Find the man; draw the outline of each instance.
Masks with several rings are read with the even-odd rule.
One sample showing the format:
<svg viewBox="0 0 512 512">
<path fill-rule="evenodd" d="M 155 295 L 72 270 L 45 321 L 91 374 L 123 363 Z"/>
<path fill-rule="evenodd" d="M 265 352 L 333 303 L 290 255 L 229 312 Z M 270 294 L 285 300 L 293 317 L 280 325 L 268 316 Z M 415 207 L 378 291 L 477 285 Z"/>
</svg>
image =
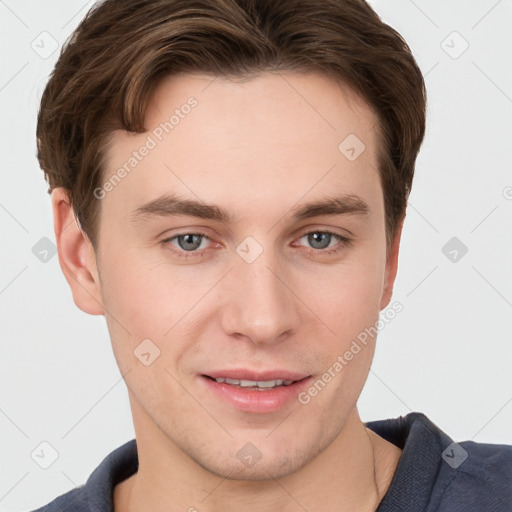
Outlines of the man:
<svg viewBox="0 0 512 512">
<path fill-rule="evenodd" d="M 390 305 L 397 266 L 400 236 L 416 158 L 425 132 L 425 90 L 422 76 L 405 42 L 361 0 L 338 1 L 106 0 L 89 13 L 64 49 L 44 93 L 37 128 L 39 161 L 50 183 L 59 260 L 78 307 L 89 314 L 105 316 L 118 365 L 128 388 L 137 439 L 114 450 L 84 484 L 39 510 L 109 511 L 352 510 L 511 510 L 512 447 L 465 442 L 458 445 L 421 414 L 363 424 L 355 407 L 372 363 L 380 312 Z"/>
</svg>

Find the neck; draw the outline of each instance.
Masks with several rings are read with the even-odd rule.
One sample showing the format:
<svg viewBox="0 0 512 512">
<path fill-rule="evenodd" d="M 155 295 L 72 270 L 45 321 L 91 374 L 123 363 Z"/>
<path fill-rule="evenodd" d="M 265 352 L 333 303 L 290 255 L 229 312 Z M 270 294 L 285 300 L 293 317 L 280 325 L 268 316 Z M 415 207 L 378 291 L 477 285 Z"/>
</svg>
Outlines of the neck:
<svg viewBox="0 0 512 512">
<path fill-rule="evenodd" d="M 270 512 L 289 512 L 299 509 L 347 512 L 357 510 L 374 512 L 389 486 L 401 453 L 399 449 L 365 428 L 355 408 L 342 430 L 326 449 L 299 470 L 284 477 L 265 480 L 234 480 L 214 474 L 202 467 L 176 446 L 157 428 L 150 422 L 142 410 L 137 411 L 135 426 L 139 460 L 139 468 L 137 473 L 117 486 L 114 493 L 114 512 L 166 511 L 237 512 L 242 508 L 247 512 L 260 512 L 262 508 Z"/>
</svg>

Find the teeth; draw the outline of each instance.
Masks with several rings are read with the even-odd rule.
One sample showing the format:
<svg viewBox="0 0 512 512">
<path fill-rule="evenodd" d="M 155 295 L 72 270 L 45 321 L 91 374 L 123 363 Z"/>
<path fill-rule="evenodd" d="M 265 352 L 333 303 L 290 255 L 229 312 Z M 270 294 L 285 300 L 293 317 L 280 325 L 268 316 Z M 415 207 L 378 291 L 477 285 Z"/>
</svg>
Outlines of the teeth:
<svg viewBox="0 0 512 512">
<path fill-rule="evenodd" d="M 277 380 L 263 381 L 258 381 L 256 384 L 258 388 L 268 389 L 271 388 L 282 386 L 284 381 L 280 379 L 275 379 Z"/>
<path fill-rule="evenodd" d="M 244 380 L 240 380 L 238 384 L 242 387 L 253 387 L 258 385 L 257 381 Z"/>
<path fill-rule="evenodd" d="M 265 381 L 260 381 L 242 380 L 227 378 L 215 378 L 216 382 L 220 383 L 224 383 L 238 386 L 246 388 L 251 388 L 255 387 L 261 390 L 267 389 L 271 389 L 275 387 L 284 385 L 287 386 L 293 383 L 293 380 L 284 380 L 280 379 Z"/>
</svg>

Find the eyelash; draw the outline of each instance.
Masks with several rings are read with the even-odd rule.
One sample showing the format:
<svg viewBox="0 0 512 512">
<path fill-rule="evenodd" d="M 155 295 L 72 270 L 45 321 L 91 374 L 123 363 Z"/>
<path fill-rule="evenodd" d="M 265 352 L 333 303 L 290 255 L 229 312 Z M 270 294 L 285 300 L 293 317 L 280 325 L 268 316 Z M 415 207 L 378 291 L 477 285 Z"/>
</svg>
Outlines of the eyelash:
<svg viewBox="0 0 512 512">
<path fill-rule="evenodd" d="M 198 257 L 207 257 L 209 250 L 207 249 L 188 251 L 180 250 L 172 246 L 171 242 L 181 236 L 190 235 L 195 235 L 200 236 L 204 239 L 209 240 L 211 239 L 205 233 L 199 232 L 188 232 L 184 233 L 178 234 L 161 241 L 161 245 L 165 247 L 179 257 L 183 258 Z M 351 243 L 350 239 L 339 234 L 328 230 L 312 230 L 301 235 L 298 239 L 300 239 L 311 234 L 326 234 L 330 235 L 338 240 L 338 244 L 332 248 L 317 249 L 311 248 L 308 252 L 314 255 L 314 253 L 323 255 L 328 254 L 334 254 L 339 252 Z"/>
</svg>

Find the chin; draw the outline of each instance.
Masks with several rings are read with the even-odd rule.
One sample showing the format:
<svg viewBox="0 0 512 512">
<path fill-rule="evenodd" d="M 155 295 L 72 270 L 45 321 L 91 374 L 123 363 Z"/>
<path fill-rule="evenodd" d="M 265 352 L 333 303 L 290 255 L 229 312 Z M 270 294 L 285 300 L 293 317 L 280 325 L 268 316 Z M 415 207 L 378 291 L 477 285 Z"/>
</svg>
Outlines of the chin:
<svg viewBox="0 0 512 512">
<path fill-rule="evenodd" d="M 301 458 L 296 458 L 292 459 L 288 457 L 283 459 L 265 460 L 261 459 L 252 466 L 247 466 L 239 461 L 233 462 L 233 460 L 225 460 L 223 464 L 219 464 L 218 460 L 210 463 L 206 463 L 196 460 L 204 469 L 220 477 L 235 481 L 267 481 L 280 478 L 285 477 L 301 469 L 308 461 Z"/>
<path fill-rule="evenodd" d="M 298 447 L 295 442 L 293 446 L 286 446 L 282 444 L 278 446 L 273 446 L 267 442 L 265 447 L 258 449 L 256 443 L 247 442 L 233 451 L 233 447 L 225 446 L 225 451 L 212 454 L 189 453 L 190 457 L 200 466 L 207 471 L 217 476 L 236 481 L 267 481 L 282 478 L 292 474 L 301 469 L 317 456 L 326 447 L 317 443 L 311 446 Z M 257 445 L 262 446 L 263 442 Z"/>
</svg>

